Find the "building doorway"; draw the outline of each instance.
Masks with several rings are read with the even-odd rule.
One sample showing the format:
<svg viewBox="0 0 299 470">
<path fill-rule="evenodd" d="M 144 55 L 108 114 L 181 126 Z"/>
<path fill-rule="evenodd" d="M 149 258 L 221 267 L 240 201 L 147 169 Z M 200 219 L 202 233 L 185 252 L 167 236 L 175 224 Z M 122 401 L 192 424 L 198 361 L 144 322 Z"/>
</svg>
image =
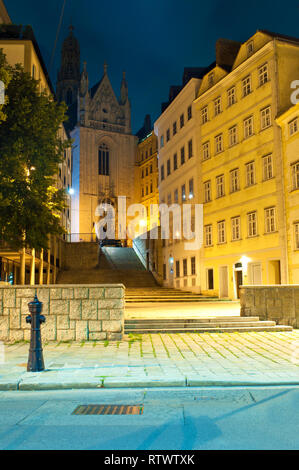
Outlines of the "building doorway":
<svg viewBox="0 0 299 470">
<path fill-rule="evenodd" d="M 220 266 L 219 271 L 219 297 L 228 297 L 228 267 L 226 266 Z"/>
<path fill-rule="evenodd" d="M 280 260 L 273 260 L 269 261 L 269 283 L 277 285 L 277 284 L 281 284 L 281 265 Z"/>
<path fill-rule="evenodd" d="M 250 276 L 250 280 L 252 285 L 261 285 L 262 283 L 262 273 L 261 264 L 259 263 L 252 263 L 250 266 L 250 271 L 251 269 Z"/>
<path fill-rule="evenodd" d="M 240 287 L 243 283 L 243 278 L 242 263 L 236 263 L 234 267 L 234 271 L 235 287 L 236 296 L 239 300 L 240 296 Z"/>
<path fill-rule="evenodd" d="M 207 286 L 208 290 L 213 290 L 214 288 L 214 276 L 213 269 L 207 269 Z"/>
</svg>

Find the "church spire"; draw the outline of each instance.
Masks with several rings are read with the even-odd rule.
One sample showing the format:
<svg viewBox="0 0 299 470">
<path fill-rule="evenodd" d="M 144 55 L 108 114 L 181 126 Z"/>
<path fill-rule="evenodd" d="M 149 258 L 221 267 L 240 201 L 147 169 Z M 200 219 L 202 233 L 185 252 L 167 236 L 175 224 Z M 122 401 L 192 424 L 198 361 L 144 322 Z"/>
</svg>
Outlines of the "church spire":
<svg viewBox="0 0 299 470">
<path fill-rule="evenodd" d="M 121 94 L 120 103 L 123 105 L 127 102 L 128 98 L 128 87 L 126 79 L 126 73 L 127 72 L 123 71 L 123 76 L 121 84 Z"/>
</svg>

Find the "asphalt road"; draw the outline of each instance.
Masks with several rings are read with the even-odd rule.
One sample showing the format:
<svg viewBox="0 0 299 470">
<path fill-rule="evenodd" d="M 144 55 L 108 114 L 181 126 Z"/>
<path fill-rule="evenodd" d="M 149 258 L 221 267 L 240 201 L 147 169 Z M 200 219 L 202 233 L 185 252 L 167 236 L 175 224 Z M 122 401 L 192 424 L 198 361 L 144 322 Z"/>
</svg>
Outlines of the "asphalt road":
<svg viewBox="0 0 299 470">
<path fill-rule="evenodd" d="M 299 449 L 299 416 L 298 411 L 299 387 L 276 387 L 272 388 L 252 387 L 245 389 L 240 387 L 230 388 L 208 388 L 174 389 L 136 389 L 116 390 L 32 392 L 0 392 L 0 450 L 46 450 L 90 450 L 94 449 L 115 450 L 138 450 L 251 449 Z M 125 416 L 85 416 L 71 415 L 75 408 L 83 404 L 127 404 L 144 406 L 143 415 Z"/>
</svg>

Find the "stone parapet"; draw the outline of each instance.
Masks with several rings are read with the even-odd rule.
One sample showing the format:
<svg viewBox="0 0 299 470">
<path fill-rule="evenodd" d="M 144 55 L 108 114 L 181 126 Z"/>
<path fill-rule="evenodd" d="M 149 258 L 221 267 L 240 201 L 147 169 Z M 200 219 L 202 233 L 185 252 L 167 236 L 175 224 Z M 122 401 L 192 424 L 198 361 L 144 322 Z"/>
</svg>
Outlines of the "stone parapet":
<svg viewBox="0 0 299 470">
<path fill-rule="evenodd" d="M 271 320 L 281 325 L 289 325 L 295 328 L 299 328 L 299 285 L 265 285 L 261 286 L 242 286 L 240 292 L 241 316 L 259 316 L 260 320 Z"/>
<path fill-rule="evenodd" d="M 122 284 L 103 284 L 99 285 L 83 285 L 17 286 L 6 287 L 0 285 L 0 342 L 30 341 L 30 326 L 26 322 L 26 316 L 29 315 L 28 303 L 34 299 L 35 292 L 43 305 L 43 313 L 46 318 L 46 322 L 42 327 L 42 337 L 44 341 L 88 341 L 121 340 L 124 332 L 124 299 L 125 289 Z"/>
</svg>

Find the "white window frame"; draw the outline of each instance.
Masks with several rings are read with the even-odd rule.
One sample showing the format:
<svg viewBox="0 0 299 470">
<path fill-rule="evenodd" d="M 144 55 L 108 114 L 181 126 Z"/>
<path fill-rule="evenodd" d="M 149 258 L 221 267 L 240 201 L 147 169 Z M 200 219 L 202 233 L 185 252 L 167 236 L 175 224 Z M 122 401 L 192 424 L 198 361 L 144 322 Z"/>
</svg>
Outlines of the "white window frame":
<svg viewBox="0 0 299 470">
<path fill-rule="evenodd" d="M 224 174 L 223 174 L 216 176 L 216 192 L 217 198 L 224 197 L 225 195 L 225 181 Z"/>
<path fill-rule="evenodd" d="M 256 182 L 255 161 L 252 161 L 245 164 L 246 172 L 246 186 L 248 187 L 254 185 Z"/>
<path fill-rule="evenodd" d="M 232 239 L 232 241 L 236 241 L 241 239 L 241 220 L 240 216 L 236 216 L 231 218 Z"/>
<path fill-rule="evenodd" d="M 211 180 L 209 180 L 204 182 L 204 202 L 207 203 L 211 201 L 212 200 L 211 187 Z"/>
<path fill-rule="evenodd" d="M 218 154 L 222 152 L 223 150 L 223 135 L 222 133 L 215 136 L 215 154 Z"/>
<path fill-rule="evenodd" d="M 299 118 L 297 117 L 288 123 L 289 133 L 290 137 L 299 131 Z"/>
<path fill-rule="evenodd" d="M 248 232 L 248 238 L 254 237 L 257 236 L 258 232 L 257 219 L 257 211 L 253 211 L 247 214 Z"/>
<path fill-rule="evenodd" d="M 254 135 L 254 127 L 253 116 L 250 116 L 243 121 L 244 129 L 244 139 L 246 139 Z"/>
<path fill-rule="evenodd" d="M 239 168 L 236 168 L 230 171 L 230 192 L 233 193 L 239 191 L 240 187 L 239 174 Z"/>
<path fill-rule="evenodd" d="M 214 111 L 215 117 L 221 113 L 222 111 L 221 100 L 221 96 L 217 97 L 214 101 Z"/>
<path fill-rule="evenodd" d="M 207 160 L 211 158 L 210 149 L 210 142 L 208 141 L 202 144 L 204 145 L 202 146 L 203 150 L 202 149 L 203 155 L 203 160 Z"/>
<path fill-rule="evenodd" d="M 204 124 L 208 122 L 208 105 L 207 105 L 201 109 L 201 120 L 202 124 Z"/>
<path fill-rule="evenodd" d="M 264 64 L 258 68 L 258 74 L 259 86 L 261 86 L 263 85 L 269 81 L 269 75 L 268 64 L 266 63 Z"/>
<path fill-rule="evenodd" d="M 261 125 L 261 130 L 265 129 L 271 126 L 272 122 L 271 110 L 271 106 L 267 106 L 260 111 Z"/>
<path fill-rule="evenodd" d="M 224 220 L 217 222 L 217 243 L 220 244 L 226 243 L 226 221 Z"/>
<path fill-rule="evenodd" d="M 273 178 L 274 174 L 273 169 L 273 159 L 272 154 L 269 154 L 262 157 L 263 163 L 263 181 L 266 181 L 272 178 Z"/>
<path fill-rule="evenodd" d="M 264 211 L 265 229 L 265 233 L 271 233 L 276 232 L 276 209 L 273 205 L 273 207 L 265 208 Z"/>
<path fill-rule="evenodd" d="M 291 164 L 292 185 L 292 189 L 294 190 L 299 189 L 299 161 L 298 161 Z"/>
<path fill-rule="evenodd" d="M 231 147 L 237 144 L 238 142 L 238 130 L 237 125 L 235 125 L 228 129 L 229 135 L 229 146 Z"/>
<path fill-rule="evenodd" d="M 227 90 L 228 107 L 229 107 L 236 103 L 236 88 L 237 87 L 233 86 L 231 88 Z"/>
<path fill-rule="evenodd" d="M 204 226 L 204 242 L 206 247 L 212 246 L 213 244 L 213 237 L 212 228 L 212 224 L 209 224 Z"/>
<path fill-rule="evenodd" d="M 245 97 L 249 95 L 252 91 L 251 76 L 252 75 L 247 75 L 242 81 L 242 96 Z"/>
</svg>

